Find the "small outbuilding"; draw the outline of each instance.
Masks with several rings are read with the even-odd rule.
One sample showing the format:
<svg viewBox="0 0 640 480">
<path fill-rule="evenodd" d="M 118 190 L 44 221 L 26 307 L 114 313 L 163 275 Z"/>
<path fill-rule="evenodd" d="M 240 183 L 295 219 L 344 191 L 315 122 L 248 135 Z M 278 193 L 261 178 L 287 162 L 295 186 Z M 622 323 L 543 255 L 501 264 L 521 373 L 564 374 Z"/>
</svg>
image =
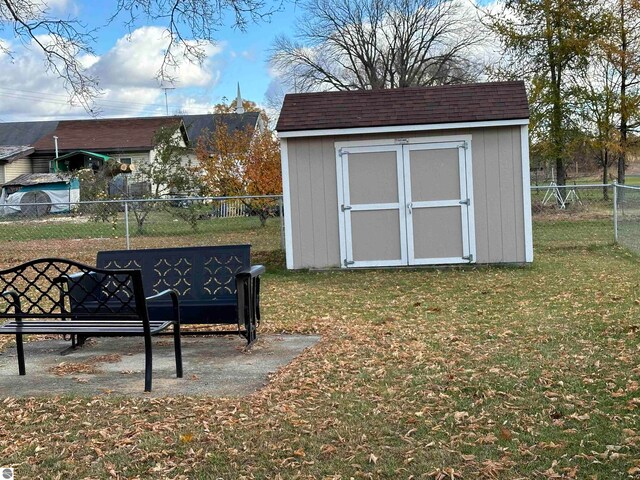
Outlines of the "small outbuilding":
<svg viewBox="0 0 640 480">
<path fill-rule="evenodd" d="M 484 264 L 502 263 L 521 264 L 532 262 L 533 253 L 530 196 L 528 131 L 529 113 L 524 82 L 515 81 L 368 91 L 327 92 L 286 95 L 276 128 L 281 142 L 287 268 L 340 268 L 479 263 Z"/>
<path fill-rule="evenodd" d="M 21 214 L 27 216 L 42 216 L 52 213 L 68 213 L 80 202 L 80 189 L 79 180 L 67 173 L 48 173 L 32 174 L 28 173 L 19 176 L 1 186 L 0 197 L 0 215 Z"/>
</svg>

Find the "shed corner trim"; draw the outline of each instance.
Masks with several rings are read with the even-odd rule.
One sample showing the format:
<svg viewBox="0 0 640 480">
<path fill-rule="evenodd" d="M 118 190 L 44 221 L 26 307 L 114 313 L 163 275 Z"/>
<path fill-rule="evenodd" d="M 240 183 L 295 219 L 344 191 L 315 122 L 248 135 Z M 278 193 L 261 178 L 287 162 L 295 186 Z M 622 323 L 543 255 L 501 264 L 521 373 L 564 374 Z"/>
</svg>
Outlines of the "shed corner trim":
<svg viewBox="0 0 640 480">
<path fill-rule="evenodd" d="M 521 145 L 522 177 L 523 205 L 524 218 L 525 250 L 525 262 L 529 263 L 533 262 L 533 241 L 532 224 L 531 201 L 530 170 L 529 145 L 528 125 L 521 125 Z"/>
<path fill-rule="evenodd" d="M 283 195 L 285 243 L 286 268 L 290 270 L 294 268 L 292 226 L 291 201 L 289 170 L 288 147 L 287 139 L 281 139 L 281 163 L 282 179 Z"/>
</svg>

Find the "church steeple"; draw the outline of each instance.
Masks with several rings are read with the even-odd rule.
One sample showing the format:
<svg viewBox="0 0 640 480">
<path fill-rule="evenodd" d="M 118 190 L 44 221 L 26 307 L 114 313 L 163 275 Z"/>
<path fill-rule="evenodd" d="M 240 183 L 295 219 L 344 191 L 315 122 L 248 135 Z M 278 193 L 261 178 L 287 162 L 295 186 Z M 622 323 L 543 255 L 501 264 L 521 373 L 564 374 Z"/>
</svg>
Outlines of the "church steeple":
<svg viewBox="0 0 640 480">
<path fill-rule="evenodd" d="M 237 89 L 236 108 L 236 112 L 237 114 L 241 114 L 245 113 L 243 105 L 243 101 L 241 96 L 239 82 L 238 83 Z"/>
</svg>

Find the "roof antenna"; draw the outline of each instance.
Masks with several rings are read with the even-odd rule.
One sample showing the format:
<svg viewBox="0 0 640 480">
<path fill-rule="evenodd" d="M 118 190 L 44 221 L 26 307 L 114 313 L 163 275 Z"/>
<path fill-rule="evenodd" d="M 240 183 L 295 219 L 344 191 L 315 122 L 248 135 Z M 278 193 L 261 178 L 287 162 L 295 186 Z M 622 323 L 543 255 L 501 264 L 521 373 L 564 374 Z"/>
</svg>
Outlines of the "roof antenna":
<svg viewBox="0 0 640 480">
<path fill-rule="evenodd" d="M 167 94 L 168 90 L 172 90 L 176 88 L 174 87 L 170 87 L 163 86 L 159 87 L 163 90 L 164 90 L 165 102 L 166 116 L 169 116 L 168 103 L 168 96 Z"/>
<path fill-rule="evenodd" d="M 245 111 L 243 107 L 243 101 L 241 96 L 239 82 L 238 83 L 237 89 L 236 108 L 236 112 L 237 114 L 241 114 L 245 113 Z"/>
</svg>

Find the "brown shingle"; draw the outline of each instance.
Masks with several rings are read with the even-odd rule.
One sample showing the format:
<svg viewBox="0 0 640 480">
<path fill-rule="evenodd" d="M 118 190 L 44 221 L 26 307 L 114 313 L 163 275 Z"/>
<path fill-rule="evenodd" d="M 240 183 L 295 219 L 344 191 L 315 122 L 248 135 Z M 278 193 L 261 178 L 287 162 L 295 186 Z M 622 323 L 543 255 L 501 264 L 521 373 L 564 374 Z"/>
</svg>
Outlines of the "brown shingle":
<svg viewBox="0 0 640 480">
<path fill-rule="evenodd" d="M 96 151 L 105 150 L 151 150 L 153 146 L 153 139 L 156 132 L 163 127 L 174 127 L 178 128 L 181 123 L 181 117 L 152 117 L 148 118 L 128 118 L 60 121 L 55 131 L 46 136 L 41 138 L 34 144 L 34 149 L 42 151 L 53 151 L 55 147 L 53 137 L 58 136 L 59 149 L 63 151 L 74 150 L 92 150 Z"/>
<path fill-rule="evenodd" d="M 276 129 L 280 132 L 306 130 L 389 126 L 519 119 L 529 118 L 528 104 L 524 83 L 520 81 L 514 81 L 431 87 L 415 87 L 400 89 L 294 94 L 286 94 Z"/>
</svg>

